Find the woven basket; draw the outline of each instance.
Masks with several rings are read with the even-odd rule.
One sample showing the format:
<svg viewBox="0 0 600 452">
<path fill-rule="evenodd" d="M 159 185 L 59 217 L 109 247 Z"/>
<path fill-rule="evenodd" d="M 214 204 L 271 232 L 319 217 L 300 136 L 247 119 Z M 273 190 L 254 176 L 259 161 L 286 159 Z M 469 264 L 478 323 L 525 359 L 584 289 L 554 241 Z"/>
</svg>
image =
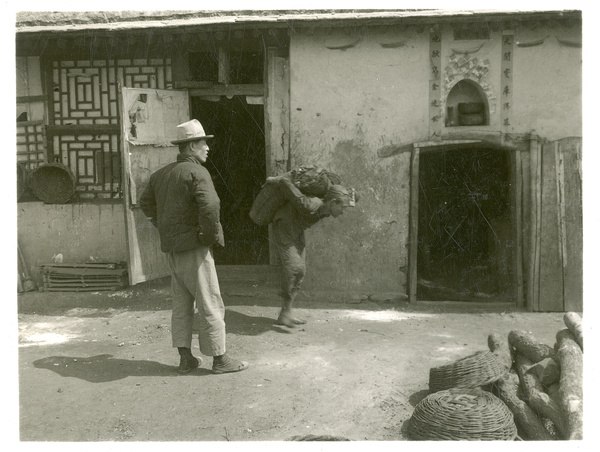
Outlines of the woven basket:
<svg viewBox="0 0 600 452">
<path fill-rule="evenodd" d="M 43 164 L 35 169 L 29 177 L 29 184 L 35 196 L 46 203 L 55 204 L 60 204 L 68 202 L 73 196 L 75 192 L 75 177 L 71 170 L 67 167 L 57 162 Z"/>
<path fill-rule="evenodd" d="M 480 351 L 473 354 L 446 365 L 430 369 L 429 378 L 429 386 L 430 392 L 436 392 L 442 390 L 453 388 L 476 388 L 496 381 L 505 374 L 507 370 L 499 356 L 489 351 Z"/>
<path fill-rule="evenodd" d="M 416 440 L 442 441 L 453 440 L 472 440 L 509 441 L 516 440 L 517 430 L 512 413 L 504 403 L 491 393 L 478 389 L 450 389 L 431 394 L 417 404 L 408 424 L 407 432 L 411 439 Z"/>
</svg>

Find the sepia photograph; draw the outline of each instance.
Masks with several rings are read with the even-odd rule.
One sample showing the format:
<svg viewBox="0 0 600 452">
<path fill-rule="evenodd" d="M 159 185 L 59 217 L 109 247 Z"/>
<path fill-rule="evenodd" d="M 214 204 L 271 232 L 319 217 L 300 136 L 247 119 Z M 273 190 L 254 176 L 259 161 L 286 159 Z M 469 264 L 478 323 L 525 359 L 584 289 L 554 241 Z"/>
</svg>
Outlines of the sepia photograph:
<svg viewBox="0 0 600 452">
<path fill-rule="evenodd" d="M 584 179 L 596 177 L 583 166 L 583 24 L 587 12 L 576 6 L 462 8 L 444 9 L 398 4 L 386 7 L 272 3 L 262 10 L 192 2 L 183 9 L 157 1 L 135 8 L 110 4 L 80 5 L 13 5 L 16 110 L 16 142 L 16 175 L 7 208 L 16 210 L 17 290 L 9 289 L 14 332 L 14 437 L 20 445 L 56 443 L 248 442 L 285 442 L 284 448 L 306 441 L 321 449 L 339 442 L 503 441 L 519 442 L 572 441 L 581 448 L 595 427 L 583 415 L 584 358 Z"/>
</svg>

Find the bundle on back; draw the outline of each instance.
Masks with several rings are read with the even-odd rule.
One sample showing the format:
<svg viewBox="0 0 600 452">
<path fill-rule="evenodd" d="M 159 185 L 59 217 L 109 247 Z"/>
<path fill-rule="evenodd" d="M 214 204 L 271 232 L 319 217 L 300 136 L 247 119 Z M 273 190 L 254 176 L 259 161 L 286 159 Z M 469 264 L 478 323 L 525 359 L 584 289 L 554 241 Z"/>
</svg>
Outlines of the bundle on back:
<svg viewBox="0 0 600 452">
<path fill-rule="evenodd" d="M 323 168 L 312 165 L 305 165 L 299 167 L 280 176 L 268 179 L 255 199 L 249 213 L 250 218 L 257 224 L 263 226 L 267 225 L 272 222 L 275 212 L 285 203 L 285 199 L 277 183 L 281 178 L 288 178 L 300 191 L 309 196 L 323 198 L 331 185 L 337 185 L 341 184 L 341 180 L 339 176 Z"/>
</svg>

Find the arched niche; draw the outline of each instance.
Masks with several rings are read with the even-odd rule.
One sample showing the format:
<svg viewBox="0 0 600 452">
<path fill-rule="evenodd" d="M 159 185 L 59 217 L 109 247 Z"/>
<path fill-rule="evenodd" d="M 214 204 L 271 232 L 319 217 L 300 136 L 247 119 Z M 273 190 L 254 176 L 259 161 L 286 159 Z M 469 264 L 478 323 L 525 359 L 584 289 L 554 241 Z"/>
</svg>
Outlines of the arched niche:
<svg viewBox="0 0 600 452">
<path fill-rule="evenodd" d="M 448 94 L 446 102 L 446 114 L 445 123 L 446 127 L 465 126 L 483 126 L 489 124 L 489 106 L 486 94 L 482 88 L 477 82 L 467 79 L 463 79 L 456 83 L 452 88 Z"/>
</svg>

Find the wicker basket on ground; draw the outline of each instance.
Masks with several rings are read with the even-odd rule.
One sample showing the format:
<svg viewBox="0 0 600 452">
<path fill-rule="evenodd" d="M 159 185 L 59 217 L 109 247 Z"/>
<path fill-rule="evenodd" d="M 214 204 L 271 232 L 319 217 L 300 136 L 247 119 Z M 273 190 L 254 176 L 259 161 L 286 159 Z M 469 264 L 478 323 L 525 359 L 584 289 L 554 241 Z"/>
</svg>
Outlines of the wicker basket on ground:
<svg viewBox="0 0 600 452">
<path fill-rule="evenodd" d="M 501 400 L 489 392 L 478 389 L 460 389 L 456 388 L 437 392 L 431 394 L 417 404 L 408 424 L 407 433 L 412 440 L 443 441 L 454 440 L 489 441 L 513 441 L 517 436 L 517 430 L 512 412 Z"/>
<path fill-rule="evenodd" d="M 505 374 L 507 370 L 499 356 L 489 351 L 480 351 L 473 354 L 446 365 L 441 366 L 430 369 L 429 380 L 429 386 L 430 392 L 436 392 L 442 390 L 453 388 L 476 388 L 496 381 Z"/>
<path fill-rule="evenodd" d="M 68 202 L 73 196 L 75 192 L 75 177 L 72 171 L 66 166 L 56 162 L 43 164 L 34 170 L 29 177 L 29 184 L 35 196 L 46 203 L 53 204 L 62 204 Z"/>
</svg>

